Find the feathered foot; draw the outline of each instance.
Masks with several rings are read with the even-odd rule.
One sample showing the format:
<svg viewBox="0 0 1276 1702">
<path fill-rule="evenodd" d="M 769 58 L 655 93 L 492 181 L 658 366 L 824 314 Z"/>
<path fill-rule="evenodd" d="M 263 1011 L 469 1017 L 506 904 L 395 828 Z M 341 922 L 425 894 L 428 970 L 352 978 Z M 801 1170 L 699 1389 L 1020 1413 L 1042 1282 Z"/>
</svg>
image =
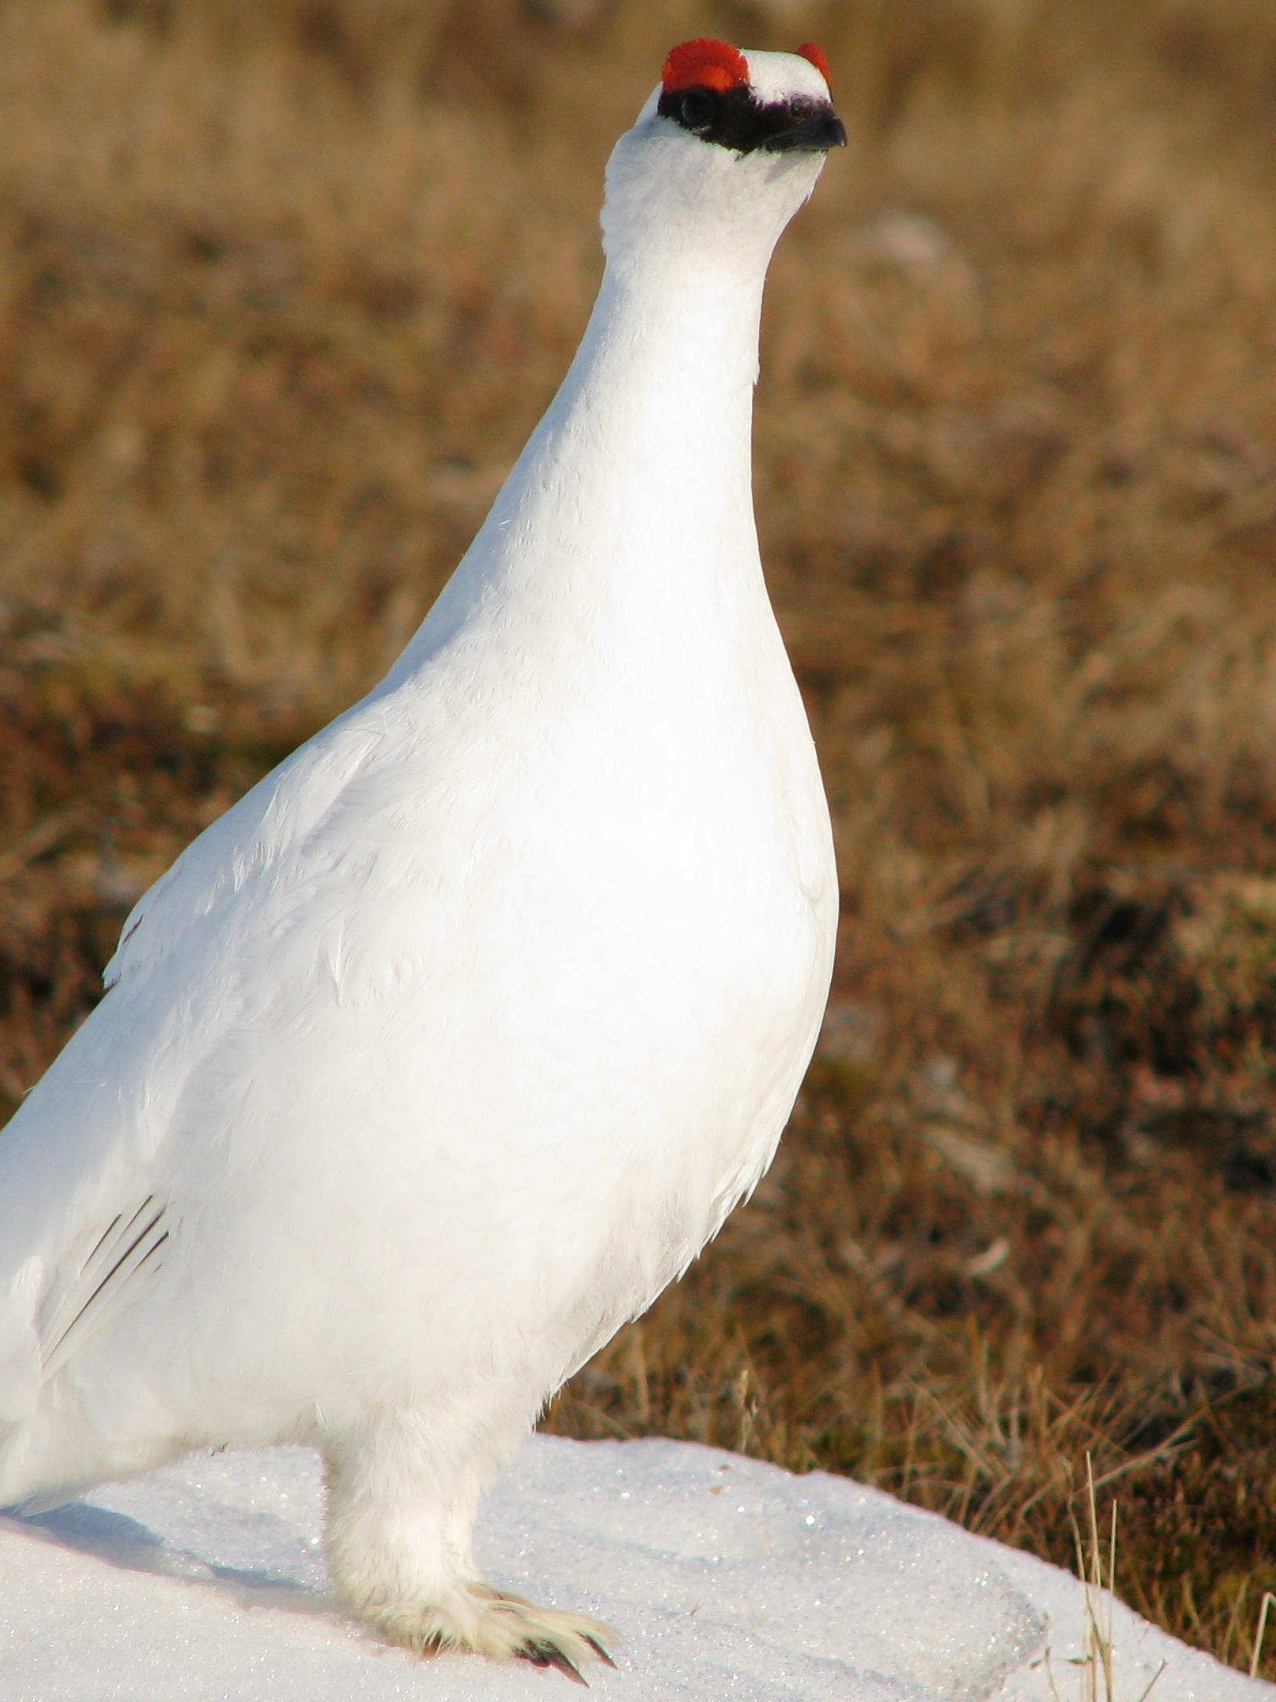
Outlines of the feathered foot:
<svg viewBox="0 0 1276 1702">
<path fill-rule="evenodd" d="M 498 1661 L 526 1660 L 584 1684 L 583 1672 L 594 1660 L 612 1664 L 605 1645 L 615 1633 L 591 1618 L 539 1606 L 491 1587 L 479 1577 L 471 1546 L 472 1525 L 482 1483 L 529 1422 L 527 1412 L 517 1410 L 504 1427 L 510 1440 L 499 1449 L 493 1442 L 491 1418 L 449 1410 L 442 1417 L 407 1408 L 392 1410 L 328 1446 L 326 1557 L 337 1595 L 351 1613 L 393 1643 L 422 1654 L 467 1650 Z M 476 1455 L 474 1435 L 487 1435 L 487 1452 Z"/>
<path fill-rule="evenodd" d="M 616 1636 L 612 1628 L 587 1616 L 541 1607 L 477 1581 L 468 1584 L 450 1603 L 413 1610 L 402 1609 L 365 1615 L 388 1640 L 422 1654 L 449 1651 L 471 1651 L 498 1661 L 526 1660 L 533 1665 L 555 1669 L 580 1685 L 588 1683 L 582 1673 L 594 1660 L 615 1667 L 605 1645 Z"/>
</svg>

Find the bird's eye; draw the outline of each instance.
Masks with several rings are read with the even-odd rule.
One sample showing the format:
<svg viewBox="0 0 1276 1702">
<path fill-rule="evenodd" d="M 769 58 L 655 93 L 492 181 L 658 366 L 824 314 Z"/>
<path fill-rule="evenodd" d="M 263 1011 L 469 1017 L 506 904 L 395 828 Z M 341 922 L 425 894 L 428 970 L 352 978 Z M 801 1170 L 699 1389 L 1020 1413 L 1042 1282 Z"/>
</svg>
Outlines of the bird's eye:
<svg viewBox="0 0 1276 1702">
<path fill-rule="evenodd" d="M 712 124 L 714 116 L 714 104 L 707 94 L 697 91 L 689 91 L 682 96 L 680 110 L 681 118 L 685 127 L 692 130 L 705 130 Z"/>
</svg>

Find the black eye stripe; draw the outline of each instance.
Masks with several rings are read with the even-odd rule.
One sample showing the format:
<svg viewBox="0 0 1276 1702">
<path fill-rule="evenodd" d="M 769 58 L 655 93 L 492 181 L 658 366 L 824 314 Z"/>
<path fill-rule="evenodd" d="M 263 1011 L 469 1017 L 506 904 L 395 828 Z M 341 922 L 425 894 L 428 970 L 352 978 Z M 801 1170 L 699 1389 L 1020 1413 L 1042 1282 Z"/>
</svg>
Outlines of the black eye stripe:
<svg viewBox="0 0 1276 1702">
<path fill-rule="evenodd" d="M 747 85 L 739 85 L 725 92 L 702 87 L 662 92 L 657 111 L 700 139 L 745 155 L 760 148 L 785 152 L 796 127 L 827 121 L 829 132 L 826 145 L 835 145 L 845 137 L 829 103 L 801 95 L 783 103 L 763 104 L 755 101 Z"/>
</svg>

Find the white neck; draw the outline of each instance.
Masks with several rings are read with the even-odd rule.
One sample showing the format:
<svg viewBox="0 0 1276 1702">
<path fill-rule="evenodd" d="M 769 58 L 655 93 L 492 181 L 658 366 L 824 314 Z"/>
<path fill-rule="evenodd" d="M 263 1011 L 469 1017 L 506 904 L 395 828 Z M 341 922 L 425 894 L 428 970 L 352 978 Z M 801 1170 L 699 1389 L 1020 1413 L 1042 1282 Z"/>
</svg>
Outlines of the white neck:
<svg viewBox="0 0 1276 1702">
<path fill-rule="evenodd" d="M 579 619 L 587 609 L 645 604 L 649 616 L 701 597 L 727 574 L 761 580 L 752 515 L 750 451 L 751 415 L 765 259 L 747 268 L 714 264 L 714 257 L 647 251 L 640 262 L 611 258 L 584 338 L 565 380 L 515 466 L 465 557 L 394 671 L 394 680 L 422 665 L 474 621 L 509 623 L 519 612 L 558 610 L 564 619 Z"/>
</svg>

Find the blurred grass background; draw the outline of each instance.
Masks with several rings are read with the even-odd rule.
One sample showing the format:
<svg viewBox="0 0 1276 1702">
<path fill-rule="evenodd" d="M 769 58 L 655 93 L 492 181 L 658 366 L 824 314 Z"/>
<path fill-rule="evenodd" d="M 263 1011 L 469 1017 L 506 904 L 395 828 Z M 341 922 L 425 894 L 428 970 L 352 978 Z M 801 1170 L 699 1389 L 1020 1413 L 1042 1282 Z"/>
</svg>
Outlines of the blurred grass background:
<svg viewBox="0 0 1276 1702">
<path fill-rule="evenodd" d="M 780 248 L 769 292 L 755 454 L 759 516 L 775 601 L 807 700 L 834 807 L 845 904 L 838 976 L 826 1032 L 776 1168 L 689 1277 L 574 1380 L 548 1422 L 578 1436 L 670 1433 L 851 1473 L 1068 1565 L 1085 1454 L 1124 1518 L 1118 1585 L 1135 1607 L 1232 1663 L 1247 1663 L 1262 1590 L 1276 1587 L 1276 854 L 1276 221 L 1276 11 L 1267 0 L 468 0 L 48 0 L 0 7 L 0 1090 L 11 1109 L 100 991 L 98 972 L 130 903 L 195 831 L 389 663 L 461 552 L 574 349 L 597 281 L 601 166 L 678 38 L 709 32 L 759 46 L 826 45 L 852 141 Z"/>
</svg>

